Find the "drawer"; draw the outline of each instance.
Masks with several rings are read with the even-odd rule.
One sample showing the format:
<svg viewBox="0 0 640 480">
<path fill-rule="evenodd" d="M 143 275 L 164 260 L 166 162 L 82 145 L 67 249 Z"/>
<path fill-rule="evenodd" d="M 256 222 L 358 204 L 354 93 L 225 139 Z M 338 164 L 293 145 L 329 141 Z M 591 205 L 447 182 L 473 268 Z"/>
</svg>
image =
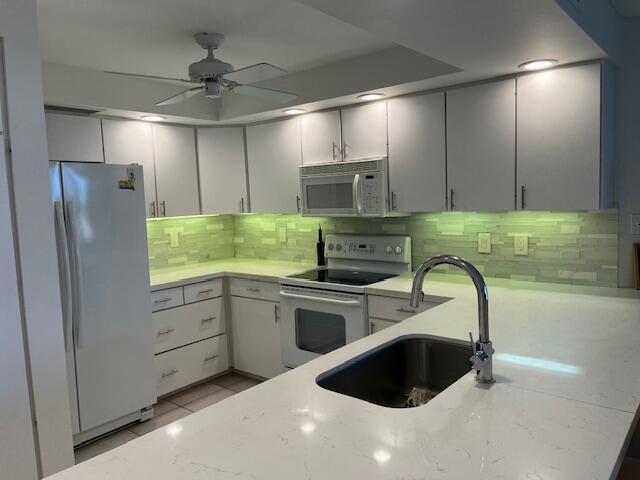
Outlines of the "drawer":
<svg viewBox="0 0 640 480">
<path fill-rule="evenodd" d="M 183 305 L 183 291 L 182 287 L 178 287 L 169 289 L 157 291 L 151 293 L 152 303 L 152 311 L 154 312 L 178 306 Z"/>
<path fill-rule="evenodd" d="M 279 294 L 279 283 L 273 283 L 246 279 L 230 278 L 230 289 L 231 295 L 278 302 L 280 301 Z"/>
<path fill-rule="evenodd" d="M 409 300 L 407 299 L 373 295 L 368 295 L 368 316 L 383 319 L 395 321 L 401 321 L 423 311 L 425 311 L 440 304 L 440 302 L 421 302 L 419 306 L 415 309 L 409 306 Z"/>
<path fill-rule="evenodd" d="M 391 321 L 374 318 L 369 318 L 369 334 L 373 334 L 384 329 L 392 326 L 397 324 L 398 322 Z"/>
<path fill-rule="evenodd" d="M 157 395 L 161 396 L 226 370 L 229 368 L 227 338 L 225 334 L 164 353 L 156 355 L 154 359 L 157 383 Z"/>
<path fill-rule="evenodd" d="M 171 309 L 154 312 L 152 318 L 154 341 L 154 353 L 159 353 L 214 336 L 225 332 L 225 326 L 223 308 L 223 297 L 213 299 L 186 305 Z"/>
<path fill-rule="evenodd" d="M 213 280 L 184 286 L 184 303 L 187 304 L 222 296 L 222 279 L 215 279 Z"/>
</svg>

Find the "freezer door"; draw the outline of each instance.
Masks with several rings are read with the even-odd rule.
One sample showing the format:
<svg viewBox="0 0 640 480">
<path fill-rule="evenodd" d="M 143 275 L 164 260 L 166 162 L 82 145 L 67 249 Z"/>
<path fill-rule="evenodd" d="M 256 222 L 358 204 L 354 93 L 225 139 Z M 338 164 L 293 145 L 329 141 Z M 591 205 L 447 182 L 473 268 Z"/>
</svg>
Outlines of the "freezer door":
<svg viewBox="0 0 640 480">
<path fill-rule="evenodd" d="M 138 166 L 77 164 L 62 164 L 62 171 L 65 211 L 71 255 L 74 298 L 73 309 L 73 325 L 80 421 L 83 432 L 136 411 L 154 403 L 156 399 L 154 379 L 150 291 L 142 169 Z"/>
<path fill-rule="evenodd" d="M 50 180 L 53 204 L 52 213 L 54 220 L 60 284 L 65 352 L 70 410 L 71 410 L 72 434 L 80 433 L 80 429 L 76 383 L 75 356 L 73 345 L 71 309 L 73 301 L 72 296 L 71 267 L 67 231 L 65 223 L 60 162 L 50 162 Z"/>
</svg>

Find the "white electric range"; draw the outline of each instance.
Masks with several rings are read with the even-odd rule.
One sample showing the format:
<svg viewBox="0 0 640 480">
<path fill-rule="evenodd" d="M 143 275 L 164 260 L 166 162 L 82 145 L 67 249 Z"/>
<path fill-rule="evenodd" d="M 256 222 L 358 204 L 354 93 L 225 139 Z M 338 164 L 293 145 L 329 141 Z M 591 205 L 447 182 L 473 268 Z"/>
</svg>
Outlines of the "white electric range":
<svg viewBox="0 0 640 480">
<path fill-rule="evenodd" d="M 283 361 L 286 366 L 292 368 L 368 335 L 366 305 L 364 293 L 366 286 L 411 271 L 411 239 L 407 236 L 381 236 L 339 235 L 326 236 L 325 255 L 328 265 L 294 275 L 280 278 L 280 302 Z"/>
</svg>

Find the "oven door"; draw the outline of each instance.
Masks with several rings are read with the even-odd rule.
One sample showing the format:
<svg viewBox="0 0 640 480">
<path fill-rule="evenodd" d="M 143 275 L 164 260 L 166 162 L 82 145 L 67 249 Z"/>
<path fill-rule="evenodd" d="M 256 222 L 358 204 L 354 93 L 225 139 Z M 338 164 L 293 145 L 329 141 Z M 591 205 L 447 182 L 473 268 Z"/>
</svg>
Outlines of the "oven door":
<svg viewBox="0 0 640 480">
<path fill-rule="evenodd" d="M 280 293 L 280 301 L 283 362 L 288 367 L 296 367 L 356 340 L 363 338 L 366 334 L 366 324 L 364 302 L 364 295 L 335 292 L 305 288 L 282 286 Z"/>
<path fill-rule="evenodd" d="M 305 177 L 301 177 L 301 188 L 303 204 L 302 214 L 312 216 L 352 216 L 359 215 L 361 208 L 359 199 L 360 195 L 359 184 L 360 174 L 348 174 L 346 175 L 336 175 Z"/>
</svg>

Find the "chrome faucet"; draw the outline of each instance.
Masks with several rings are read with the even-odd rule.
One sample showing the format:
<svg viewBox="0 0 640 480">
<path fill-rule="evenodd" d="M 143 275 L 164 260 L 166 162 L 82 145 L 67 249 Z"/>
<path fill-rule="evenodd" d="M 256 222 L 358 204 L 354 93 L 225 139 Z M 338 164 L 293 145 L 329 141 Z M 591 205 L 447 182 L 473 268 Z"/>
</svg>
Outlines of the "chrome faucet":
<svg viewBox="0 0 640 480">
<path fill-rule="evenodd" d="M 474 342 L 472 332 L 469 333 L 473 354 L 470 359 L 470 363 L 477 373 L 476 381 L 480 383 L 493 383 L 492 364 L 492 355 L 494 351 L 489 336 L 488 309 L 488 294 L 486 284 L 481 274 L 472 264 L 460 257 L 451 255 L 442 255 L 428 259 L 417 270 L 414 279 L 410 299 L 410 304 L 413 308 L 417 308 L 424 294 L 422 290 L 424 278 L 429 271 L 438 265 L 445 264 L 453 265 L 465 271 L 473 281 L 477 292 L 478 304 L 479 336 L 478 342 Z"/>
</svg>

